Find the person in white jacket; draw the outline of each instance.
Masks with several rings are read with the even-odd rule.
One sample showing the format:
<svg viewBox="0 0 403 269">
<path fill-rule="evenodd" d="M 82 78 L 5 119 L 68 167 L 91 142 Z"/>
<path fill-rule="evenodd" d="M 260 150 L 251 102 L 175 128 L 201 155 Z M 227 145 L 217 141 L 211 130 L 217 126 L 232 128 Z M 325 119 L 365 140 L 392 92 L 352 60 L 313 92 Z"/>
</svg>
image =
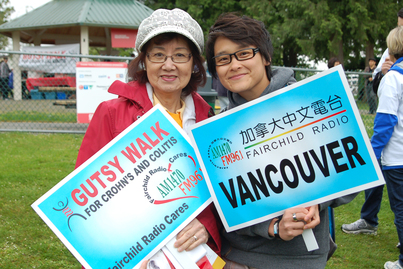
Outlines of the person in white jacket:
<svg viewBox="0 0 403 269">
<path fill-rule="evenodd" d="M 381 160 L 382 169 L 388 192 L 390 206 L 395 216 L 395 224 L 400 243 L 403 239 L 403 191 L 403 156 L 402 152 L 403 148 L 403 49 L 403 26 L 398 26 L 390 32 L 387 38 L 387 42 L 389 54 L 389 58 L 393 63 L 390 69 L 385 75 L 380 84 L 378 93 L 379 99 L 379 103 L 374 123 L 374 134 L 371 141 L 376 157 Z M 399 259 L 394 262 L 387 261 L 384 266 L 385 269 L 403 269 L 403 249 L 400 247 L 400 252 Z"/>
</svg>

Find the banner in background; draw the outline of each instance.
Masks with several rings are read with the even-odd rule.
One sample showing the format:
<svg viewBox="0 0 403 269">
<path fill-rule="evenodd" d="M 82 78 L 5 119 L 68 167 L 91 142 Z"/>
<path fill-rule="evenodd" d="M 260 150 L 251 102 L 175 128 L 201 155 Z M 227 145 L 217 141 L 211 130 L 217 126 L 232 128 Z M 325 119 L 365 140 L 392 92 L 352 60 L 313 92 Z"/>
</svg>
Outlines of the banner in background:
<svg viewBox="0 0 403 269">
<path fill-rule="evenodd" d="M 78 62 L 76 66 L 76 84 L 77 112 L 77 119 L 78 123 L 89 123 L 96 109 L 101 102 L 112 99 L 119 97 L 106 91 L 114 81 L 118 80 L 123 82 L 127 82 L 127 63 L 121 62 Z"/>
<path fill-rule="evenodd" d="M 111 31 L 111 43 L 113 48 L 134 48 L 138 30 L 136 29 L 118 29 L 112 28 Z"/>
<path fill-rule="evenodd" d="M 52 73 L 75 73 L 76 64 L 79 60 L 79 58 L 68 57 L 64 57 L 59 55 L 55 56 L 49 56 L 35 55 L 21 54 L 19 60 L 19 65 L 21 69 L 30 71 Z M 53 54 L 76 55 L 80 54 L 80 44 L 67 44 L 65 45 L 43 46 L 27 46 L 21 47 L 21 51 L 24 52 L 36 53 Z"/>
<path fill-rule="evenodd" d="M 281 214 L 289 208 L 316 204 L 383 184 L 384 180 L 354 100 L 345 77 L 342 67 L 338 66 L 250 102 L 209 119 L 198 123 L 192 127 L 192 140 L 198 159 L 202 166 L 214 202 L 227 231 L 232 231 L 270 219 Z"/>
<path fill-rule="evenodd" d="M 79 261 L 87 268 L 115 268 L 119 266 L 126 268 L 132 268 L 145 259 L 150 258 L 206 207 L 211 203 L 211 198 L 193 149 L 187 136 L 172 118 L 158 105 L 148 112 L 109 143 L 102 149 L 35 202 L 32 207 Z"/>
</svg>

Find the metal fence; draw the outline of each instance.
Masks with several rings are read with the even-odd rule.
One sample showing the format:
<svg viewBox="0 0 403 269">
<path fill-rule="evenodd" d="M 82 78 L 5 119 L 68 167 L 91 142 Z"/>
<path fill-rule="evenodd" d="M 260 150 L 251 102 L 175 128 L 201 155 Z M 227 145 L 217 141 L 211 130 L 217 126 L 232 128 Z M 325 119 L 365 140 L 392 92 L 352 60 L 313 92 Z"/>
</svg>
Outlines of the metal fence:
<svg viewBox="0 0 403 269">
<path fill-rule="evenodd" d="M 69 68 L 65 61 L 70 57 L 75 58 L 79 61 L 83 60 L 83 55 L 69 55 L 0 51 L 0 58 L 8 54 L 8 64 L 13 73 L 7 78 L 0 78 L 0 87 L 2 95 L 0 97 L 0 131 L 52 132 L 69 133 L 85 133 L 88 124 L 82 123 L 77 123 L 76 94 L 76 67 Z M 371 74 L 367 73 L 346 71 L 346 76 L 369 136 L 373 134 L 374 108 L 377 104 L 376 96 L 366 89 L 366 78 Z M 58 65 L 62 68 L 60 73 L 46 73 L 31 67 L 28 71 L 20 67 L 19 62 L 20 55 L 27 57 L 45 58 L 51 65 Z M 129 62 L 132 58 L 128 57 L 104 56 L 86 56 L 87 61 Z M 214 102 L 215 96 L 211 89 L 211 80 L 199 93 L 211 104 L 219 111 L 218 102 Z M 322 71 L 311 69 L 293 68 L 297 81 L 301 80 Z"/>
<path fill-rule="evenodd" d="M 75 61 L 118 62 L 128 62 L 133 58 L 127 57 L 105 56 L 87 56 L 84 58 L 80 55 L 70 55 L 47 53 L 35 53 L 4 51 L 0 51 L 0 60 L 7 54 L 9 67 L 12 72 L 8 78 L 0 78 L 0 87 L 1 91 L 0 102 L 0 131 L 54 132 L 69 133 L 85 133 L 89 124 L 81 123 L 77 123 L 76 94 L 76 69 L 75 65 L 65 64 L 72 59 Z M 51 65 L 60 71 L 59 73 L 48 73 L 43 71 L 43 67 L 36 69 L 34 65 L 26 69 L 22 68 L 19 63 L 20 56 L 25 58 L 38 59 Z"/>
</svg>

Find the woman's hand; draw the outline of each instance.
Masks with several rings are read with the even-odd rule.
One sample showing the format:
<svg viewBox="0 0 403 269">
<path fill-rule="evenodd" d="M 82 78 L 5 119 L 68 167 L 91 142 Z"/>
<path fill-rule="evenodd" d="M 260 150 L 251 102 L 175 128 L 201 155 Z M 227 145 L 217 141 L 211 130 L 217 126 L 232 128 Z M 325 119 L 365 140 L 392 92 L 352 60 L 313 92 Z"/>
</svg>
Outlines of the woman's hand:
<svg viewBox="0 0 403 269">
<path fill-rule="evenodd" d="M 147 269 L 148 260 L 144 260 L 146 261 L 143 261 L 139 269 Z"/>
<path fill-rule="evenodd" d="M 320 223 L 319 210 L 318 204 L 307 208 L 301 208 L 303 207 L 288 209 L 285 211 L 281 220 L 279 223 L 279 234 L 280 238 L 286 241 L 292 240 L 295 237 L 301 235 L 304 230 L 316 227 Z"/>
<path fill-rule="evenodd" d="M 193 249 L 202 244 L 207 242 L 209 238 L 209 235 L 206 229 L 203 224 L 202 224 L 196 219 L 195 219 L 189 223 L 177 236 L 177 239 L 174 245 L 178 250 L 180 253 L 184 250 L 188 251 Z"/>
</svg>

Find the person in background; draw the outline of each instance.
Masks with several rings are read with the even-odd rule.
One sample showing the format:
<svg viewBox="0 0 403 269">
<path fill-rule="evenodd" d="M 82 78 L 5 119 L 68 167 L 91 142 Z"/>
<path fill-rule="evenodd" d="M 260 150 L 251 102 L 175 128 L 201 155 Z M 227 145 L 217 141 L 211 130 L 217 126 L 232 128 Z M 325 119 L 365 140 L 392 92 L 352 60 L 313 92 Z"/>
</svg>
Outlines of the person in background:
<svg viewBox="0 0 403 269">
<path fill-rule="evenodd" d="M 353 223 L 347 224 L 343 224 L 341 228 L 343 232 L 353 234 L 367 234 L 376 235 L 379 223 L 378 222 L 378 214 L 380 210 L 383 194 L 384 184 L 367 190 L 365 190 L 365 201 L 361 209 L 361 218 Z M 372 74 L 373 82 L 372 80 L 372 85 L 374 93 L 377 94 L 378 88 L 382 77 L 386 74 L 393 64 L 389 57 L 389 52 L 387 48 L 381 58 L 381 59 Z M 403 26 L 403 8 L 398 11 L 397 16 L 397 26 Z M 398 243 L 396 247 L 400 247 L 400 243 Z"/>
<path fill-rule="evenodd" d="M 355 194 L 317 205 L 287 209 L 283 215 L 264 222 L 229 233 L 222 229 L 222 256 L 227 263 L 224 268 L 257 268 L 261 269 L 270 268 L 325 268 L 330 248 L 328 206 L 334 207 L 351 201 L 357 195 Z M 229 110 L 260 97 L 271 93 L 296 82 L 293 76 L 293 71 L 288 68 L 279 68 L 271 70 L 273 50 L 270 36 L 263 23 L 246 16 L 240 16 L 230 13 L 221 15 L 210 29 L 206 47 L 206 56 L 209 70 L 212 76 L 219 79 L 224 87 L 228 89 Z M 306 229 L 312 228 L 319 246 L 318 250 L 308 252 L 301 234 Z"/>
<path fill-rule="evenodd" d="M 403 239 L 403 153 L 403 102 L 402 98 L 403 94 L 403 26 L 398 26 L 390 32 L 387 38 L 387 43 L 389 54 L 389 58 L 393 63 L 390 69 L 381 80 L 378 92 L 379 103 L 374 122 L 374 135 L 372 136 L 371 143 L 377 158 L 381 160 L 382 170 L 385 180 L 387 188 L 390 206 L 395 216 L 395 225 L 400 243 Z M 394 262 L 387 261 L 384 266 L 385 269 L 403 269 L 403 249 L 400 247 L 400 252 L 399 259 Z"/>
<path fill-rule="evenodd" d="M 103 102 L 99 105 L 90 123 L 85 135 L 78 154 L 76 165 L 78 167 L 120 133 L 157 104 L 161 104 L 173 119 L 187 132 L 191 125 L 214 115 L 213 110 L 196 91 L 198 87 L 206 82 L 206 73 L 201 55 L 204 47 L 204 39 L 202 30 L 198 23 L 185 11 L 178 9 L 169 10 L 165 9 L 158 9 L 142 22 L 139 27 L 136 42 L 136 48 L 139 54 L 129 65 L 128 72 L 133 81 L 126 83 L 115 81 L 110 87 L 108 92 L 118 95 L 118 98 Z M 219 232 L 219 223 L 216 218 L 214 205 L 211 204 L 184 228 L 177 236 L 175 246 L 179 251 L 190 250 L 206 242 L 215 252 L 220 253 L 221 243 Z"/>
<path fill-rule="evenodd" d="M 4 57 L 3 60 L 0 65 L 0 85 L 2 94 L 2 98 L 7 101 L 10 90 L 10 89 L 8 84 L 9 80 L 10 69 L 8 65 L 8 57 Z"/>
<path fill-rule="evenodd" d="M 368 75 L 370 76 L 365 76 L 365 85 L 367 101 L 369 108 L 369 114 L 375 114 L 377 105 L 377 99 L 376 95 L 373 90 L 373 80 L 372 75 Z M 364 72 L 371 73 L 373 73 L 376 67 L 376 59 L 370 57 L 369 62 L 369 66 L 365 67 Z"/>
<path fill-rule="evenodd" d="M 14 80 L 13 77 L 13 69 L 11 69 L 10 71 L 8 83 L 9 90 L 10 88 L 11 95 L 13 98 L 13 92 L 12 92 Z"/>
<path fill-rule="evenodd" d="M 329 59 L 328 63 L 328 67 L 329 69 L 336 66 L 341 64 L 338 58 L 337 57 L 333 57 Z"/>
<path fill-rule="evenodd" d="M 382 78 L 387 72 L 389 70 L 393 63 L 389 58 L 389 54 L 388 49 L 386 49 L 383 54 L 376 68 L 373 73 L 372 78 L 373 76 L 373 90 L 377 95 L 377 89 L 378 91 L 379 84 Z M 398 11 L 397 16 L 397 25 L 399 26 L 403 26 L 403 8 L 402 8 Z"/>
</svg>

